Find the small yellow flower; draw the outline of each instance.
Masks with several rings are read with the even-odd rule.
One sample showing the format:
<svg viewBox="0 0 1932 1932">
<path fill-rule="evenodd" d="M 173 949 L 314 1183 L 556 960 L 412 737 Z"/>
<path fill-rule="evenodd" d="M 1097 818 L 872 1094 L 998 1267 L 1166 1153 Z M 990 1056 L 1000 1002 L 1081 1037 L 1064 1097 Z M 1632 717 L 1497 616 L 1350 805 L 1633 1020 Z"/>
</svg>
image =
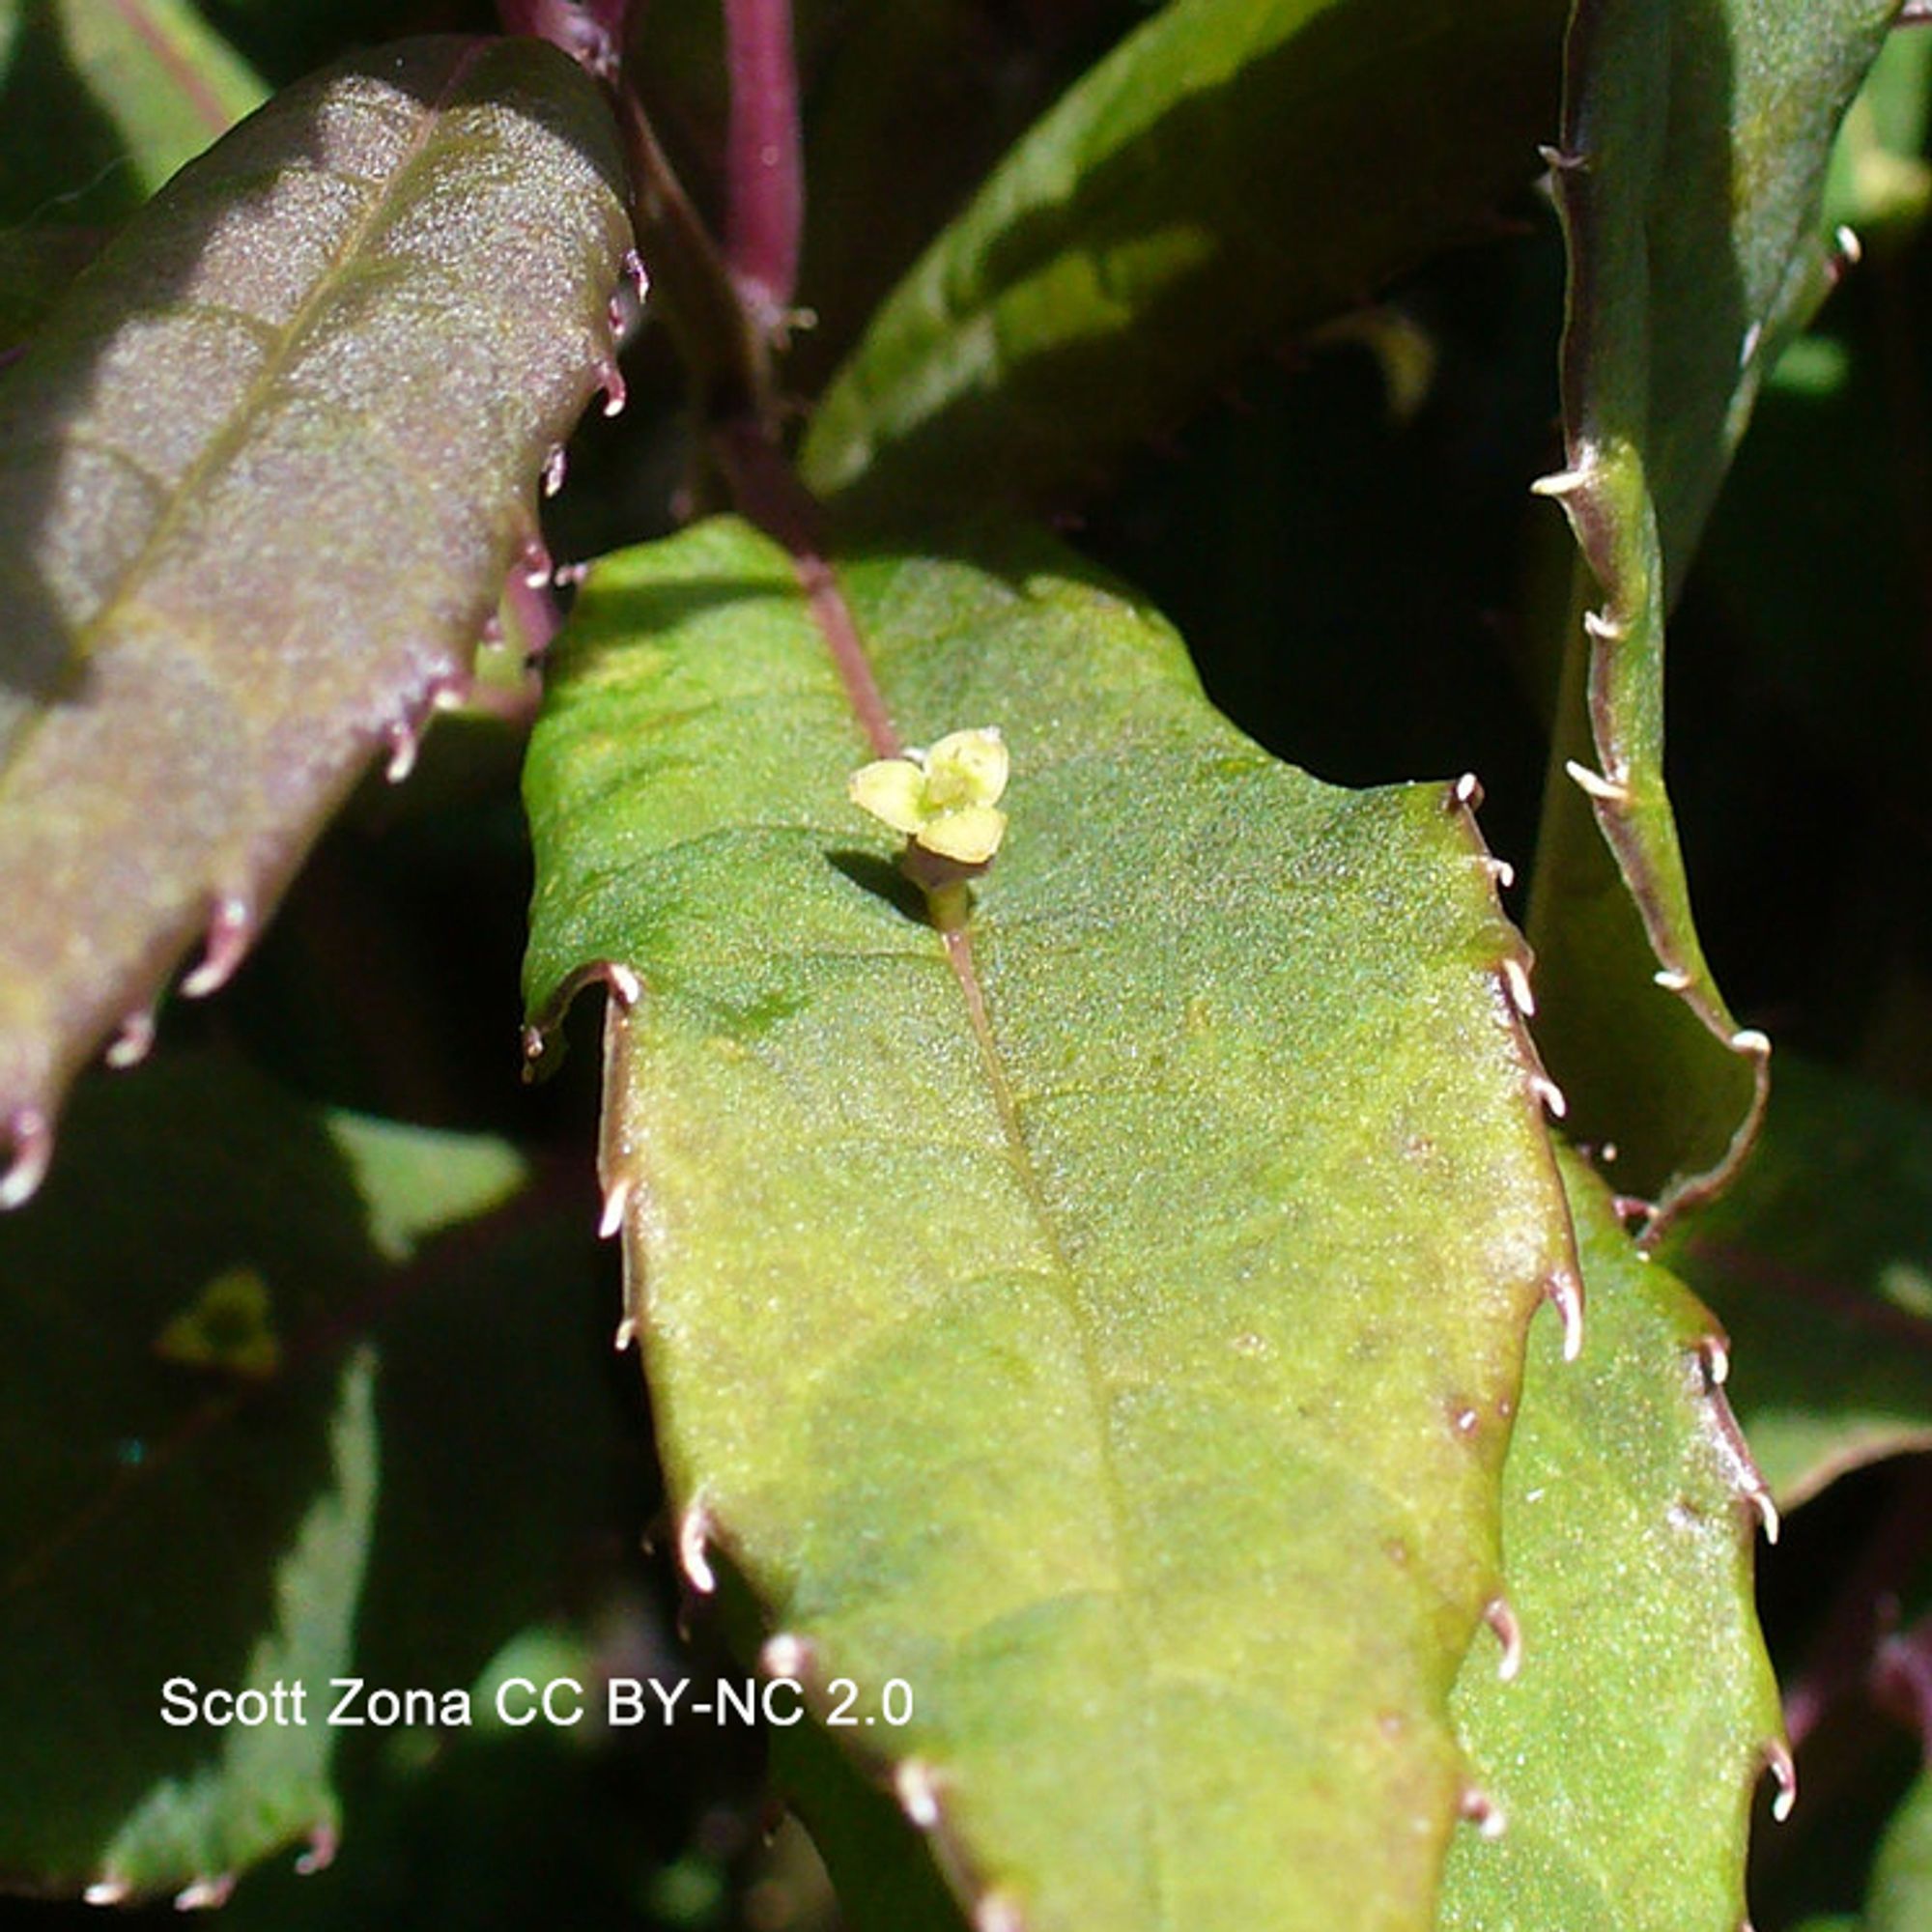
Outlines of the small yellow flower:
<svg viewBox="0 0 1932 1932">
<path fill-rule="evenodd" d="M 964 865 L 980 865 L 991 859 L 1001 843 L 1008 820 L 996 807 L 1008 784 L 1009 756 L 998 727 L 981 727 L 950 733 L 927 750 L 909 749 L 903 756 L 871 762 L 853 775 L 847 787 L 851 801 L 925 850 Z"/>
</svg>

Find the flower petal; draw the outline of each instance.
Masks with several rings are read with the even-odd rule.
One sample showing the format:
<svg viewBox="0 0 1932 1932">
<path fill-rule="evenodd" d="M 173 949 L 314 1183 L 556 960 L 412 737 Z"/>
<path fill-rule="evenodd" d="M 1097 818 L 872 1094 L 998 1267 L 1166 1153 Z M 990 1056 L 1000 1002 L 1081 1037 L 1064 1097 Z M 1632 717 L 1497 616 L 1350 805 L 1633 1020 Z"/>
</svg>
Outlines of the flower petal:
<svg viewBox="0 0 1932 1932">
<path fill-rule="evenodd" d="M 908 759 L 896 758 L 873 761 L 853 774 L 847 785 L 850 801 L 901 834 L 916 834 L 929 817 L 925 775 Z"/>
<path fill-rule="evenodd" d="M 982 864 L 993 856 L 1001 843 L 1008 822 L 1006 814 L 990 806 L 971 806 L 938 814 L 914 834 L 915 842 L 927 850 L 964 864 Z"/>
</svg>

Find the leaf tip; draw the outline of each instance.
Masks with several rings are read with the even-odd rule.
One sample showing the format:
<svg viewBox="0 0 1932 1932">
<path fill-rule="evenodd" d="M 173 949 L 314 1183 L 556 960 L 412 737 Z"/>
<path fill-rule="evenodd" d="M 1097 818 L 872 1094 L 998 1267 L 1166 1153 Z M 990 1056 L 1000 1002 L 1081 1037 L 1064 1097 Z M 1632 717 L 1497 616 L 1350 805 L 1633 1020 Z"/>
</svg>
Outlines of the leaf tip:
<svg viewBox="0 0 1932 1932">
<path fill-rule="evenodd" d="M 82 1893 L 82 1903 L 100 1908 L 113 1908 L 121 1905 L 128 1898 L 130 1889 L 126 1881 L 109 1878 L 96 1881 L 85 1888 Z"/>
<path fill-rule="evenodd" d="M 1788 1746 L 1782 1738 L 1773 1738 L 1765 1743 L 1761 1748 L 1764 1765 L 1771 1773 L 1776 1787 L 1770 1806 L 1774 1822 L 1783 1823 L 1790 1817 L 1798 1800 L 1798 1780 L 1795 1761 Z"/>
</svg>

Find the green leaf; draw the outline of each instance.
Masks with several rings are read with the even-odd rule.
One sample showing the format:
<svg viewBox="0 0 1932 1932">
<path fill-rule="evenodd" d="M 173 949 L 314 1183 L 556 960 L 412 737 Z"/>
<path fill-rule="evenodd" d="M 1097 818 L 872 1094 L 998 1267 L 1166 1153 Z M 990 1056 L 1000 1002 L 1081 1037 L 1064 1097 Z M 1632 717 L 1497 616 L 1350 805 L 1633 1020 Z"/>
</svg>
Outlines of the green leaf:
<svg viewBox="0 0 1932 1932">
<path fill-rule="evenodd" d="M 574 1193 L 559 1213 L 526 1198 L 528 1171 L 501 1143 L 314 1113 L 221 1057 L 170 1055 L 127 1079 L 84 1086 L 73 1110 L 71 1153 L 37 1203 L 0 1227 L 0 1345 L 17 1372 L 0 1435 L 0 1712 L 9 1746 L 0 1775 L 0 1884 L 41 1891 L 213 1896 L 245 1865 L 306 1838 L 326 1852 L 341 1824 L 340 1758 L 361 1736 L 325 1723 L 331 1677 L 440 1690 L 466 1685 L 498 1644 L 550 1603 L 588 1521 L 607 1522 L 613 1429 L 598 1385 L 605 1349 L 584 1323 L 557 1321 L 554 1292 L 585 1276 L 587 1236 Z M 211 1282 L 253 1281 L 276 1360 L 193 1361 L 167 1341 L 185 1312 L 207 1306 Z M 213 1729 L 162 1721 L 163 1686 L 177 1677 L 231 1690 L 303 1686 L 305 1722 Z M 445 1231 L 477 1220 L 488 1243 Z"/>
<path fill-rule="evenodd" d="M 0 365 L 31 336 L 100 248 L 99 237 L 92 231 L 64 228 L 0 229 Z"/>
<path fill-rule="evenodd" d="M 1731 1394 L 1779 1503 L 1795 1507 L 1845 1472 L 1884 1457 L 1932 1447 L 1932 1120 L 1923 1109 L 1841 1073 L 1785 1056 L 1759 1148 L 1733 1190 L 1665 1246 L 1664 1256 L 1720 1314 L 1734 1338 L 1739 1367 Z"/>
<path fill-rule="evenodd" d="M 1208 707 L 1173 632 L 1045 544 L 987 541 L 961 561 L 871 554 L 839 574 L 889 704 L 911 738 L 997 724 L 1010 748 L 1009 828 L 959 934 L 942 935 L 894 868 L 895 838 L 844 796 L 868 743 L 784 553 L 728 520 L 608 561 L 593 573 L 554 672 L 526 775 L 539 869 L 526 991 L 539 1017 L 600 968 L 611 985 L 604 1175 L 626 1252 L 686 1572 L 704 1589 L 714 1545 L 743 1576 L 826 1716 L 830 1679 L 850 1677 L 874 1714 L 891 1679 L 911 1687 L 912 1723 L 862 1731 L 983 1925 L 1013 1907 L 1029 1927 L 1428 1925 L 1464 1779 L 1445 1697 L 1497 1577 L 1495 1497 L 1527 1321 L 1541 1295 L 1575 1288 L 1566 1219 L 1508 986 L 1518 954 L 1460 786 L 1341 792 L 1271 760 Z"/>
<path fill-rule="evenodd" d="M 438 699 L 463 688 L 469 657 L 520 547 L 533 541 L 535 475 L 601 377 L 613 383 L 606 304 L 628 237 L 609 116 L 591 81 L 560 53 L 532 43 L 430 40 L 359 59 L 290 91 L 179 177 L 86 273 L 0 389 L 0 574 L 10 616 L 0 664 L 0 1135 L 11 1129 L 16 1162 L 0 1203 L 22 1198 L 48 1157 L 53 1114 L 71 1075 L 118 1023 L 136 1051 L 161 980 L 199 930 L 210 928 L 210 957 L 188 987 L 210 991 L 232 971 L 314 833 L 385 742 L 399 771 Z"/>
<path fill-rule="evenodd" d="M 1619 1143 L 1623 1183 L 1668 1214 L 1723 1185 L 1747 1150 L 1764 1103 L 1768 1042 L 1734 1022 L 1701 952 L 1663 773 L 1663 621 L 1767 368 L 1829 285 L 1830 253 L 1819 223 L 1824 175 L 1837 123 L 1878 49 L 1896 0 L 1736 0 L 1696 8 L 1579 0 L 1570 34 L 1562 150 L 1552 170 L 1571 261 L 1562 369 L 1566 467 L 1539 487 L 1561 499 L 1581 546 L 1530 923 L 1548 996 L 1541 1041 L 1576 1104 L 1578 1134 Z"/>
<path fill-rule="evenodd" d="M 1879 1849 L 1861 1923 L 1865 1932 L 1921 1932 L 1932 1917 L 1932 1776 L 1920 1776 L 1896 1810 Z"/>
<path fill-rule="evenodd" d="M 227 128 L 262 103 L 264 83 L 184 0 L 0 0 L 0 226 L 55 217 L 66 223 L 99 223 L 128 213 Z"/>
<path fill-rule="evenodd" d="M 1911 31 L 1890 34 L 1845 118 L 1831 158 L 1825 192 L 1825 218 L 1830 224 L 1850 223 L 1862 239 L 1884 241 L 1921 222 L 1932 202 L 1932 170 L 1923 159 L 1932 84 L 1932 37 Z"/>
<path fill-rule="evenodd" d="M 889 516 L 901 500 L 979 504 L 989 487 L 1037 499 L 1088 484 L 1143 436 L 1169 427 L 1252 352 L 1286 331 L 1357 305 L 1380 282 L 1491 223 L 1503 196 L 1526 184 L 1553 116 L 1560 14 L 1552 0 L 1502 0 L 1477 7 L 1425 0 L 1175 0 L 1102 61 L 1029 133 L 893 295 L 825 397 L 804 447 L 807 480 L 859 513 Z"/>
<path fill-rule="evenodd" d="M 1496 1932 L 1560 1926 L 1567 1932 L 1732 1932 L 1745 1921 L 1744 1868 L 1753 1790 L 1768 1757 L 1785 1766 L 1777 1693 L 1753 1612 L 1751 1546 L 1758 1519 L 1748 1500 L 1757 1482 L 1717 1377 L 1723 1359 L 1713 1319 L 1676 1280 L 1636 1254 L 1599 1178 L 1569 1154 L 1563 1166 L 1582 1258 L 1589 1314 L 1589 1341 L 1577 1364 L 1562 1363 L 1550 1333 L 1533 1334 L 1521 1410 L 1506 1467 L 1502 1528 L 1511 1604 L 1522 1634 L 1520 1673 L 1500 1682 L 1492 1651 L 1474 1650 L 1457 1686 L 1456 1710 L 1468 1752 L 1507 1826 L 1493 1841 L 1457 1840 L 1446 1875 L 1441 1932 Z"/>
</svg>

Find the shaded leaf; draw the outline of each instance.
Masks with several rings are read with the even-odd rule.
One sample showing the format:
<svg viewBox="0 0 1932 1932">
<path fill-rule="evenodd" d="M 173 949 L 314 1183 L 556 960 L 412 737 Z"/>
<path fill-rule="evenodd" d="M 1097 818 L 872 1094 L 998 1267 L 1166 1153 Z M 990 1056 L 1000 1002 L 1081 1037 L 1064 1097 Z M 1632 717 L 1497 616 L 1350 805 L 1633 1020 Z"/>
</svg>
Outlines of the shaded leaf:
<svg viewBox="0 0 1932 1932">
<path fill-rule="evenodd" d="M 1505 1471 L 1503 1536 L 1510 1602 L 1521 1630 L 1521 1665 L 1514 1682 L 1499 1681 L 1494 1650 L 1479 1644 L 1466 1662 L 1455 1693 L 1459 1724 L 1483 1787 L 1507 1823 L 1495 1841 L 1458 1839 L 1449 1860 L 1440 1927 L 1485 1932 L 1562 1926 L 1569 1932 L 1733 1932 L 1745 1921 L 1744 1872 L 1752 1793 L 1782 1719 L 1753 1609 L 1751 1545 L 1758 1520 L 1747 1497 L 1754 1477 L 1714 1372 L 1713 1319 L 1676 1280 L 1636 1254 L 1600 1179 L 1572 1155 L 1563 1161 L 1590 1306 L 1589 1341 L 1578 1363 L 1562 1363 L 1551 1334 L 1533 1332 L 1521 1408 Z"/>
<path fill-rule="evenodd" d="M 1010 825 L 963 939 L 941 936 L 893 868 L 894 838 L 844 799 L 869 747 L 783 553 L 724 521 L 600 565 L 567 633 L 526 769 L 539 868 L 526 992 L 541 1015 L 600 966 L 619 990 L 610 1020 L 604 1175 L 625 1241 L 681 1551 L 701 1589 L 715 1541 L 812 1680 L 913 1687 L 913 1722 L 865 1731 L 963 1895 L 1016 1905 L 1029 1927 L 1251 1924 L 1427 1926 L 1463 1781 L 1444 1699 L 1495 1575 L 1494 1498 L 1527 1319 L 1541 1293 L 1571 1284 L 1568 1232 L 1506 980 L 1517 952 L 1458 788 L 1338 792 L 1266 757 L 1206 706 L 1175 636 L 1119 588 L 1084 581 L 1045 545 L 986 544 L 970 562 L 867 556 L 841 576 L 899 727 L 924 744 L 962 725 L 1000 724 L 1011 749 Z"/>
<path fill-rule="evenodd" d="M 1177 0 L 1122 43 L 1036 126 L 892 296 L 824 398 L 804 448 L 808 480 L 853 511 L 890 517 L 898 501 L 980 503 L 991 478 L 1003 493 L 1038 498 L 1088 485 L 1139 438 L 1169 426 L 1251 352 L 1282 332 L 1359 304 L 1378 283 L 1491 221 L 1501 198 L 1527 183 L 1553 114 L 1560 12 L 1549 0 L 1506 0 L 1478 8 L 1384 0 L 1320 6 L 1312 0 Z"/>
<path fill-rule="evenodd" d="M 1825 219 L 1829 224 L 1851 223 L 1862 241 L 1888 244 L 1895 235 L 1920 222 L 1932 202 L 1932 171 L 1924 157 L 1932 79 L 1932 37 L 1911 31 L 1890 34 L 1846 116 L 1832 154 L 1825 190 Z"/>
<path fill-rule="evenodd" d="M 1796 1505 L 1851 1468 L 1904 1451 L 1932 1448 L 1932 1121 L 1922 1109 L 1848 1076 L 1784 1056 L 1760 1146 L 1733 1190 L 1665 1246 L 1664 1256 L 1717 1310 L 1733 1336 L 1738 1366 L 1732 1395 L 1761 1464 L 1781 1504 Z"/>
<path fill-rule="evenodd" d="M 93 230 L 68 228 L 0 229 L 0 369 L 17 353 L 100 248 L 100 237 Z"/>
<path fill-rule="evenodd" d="M 1705 0 L 1691 8 L 1580 0 L 1569 37 L 1563 143 L 1553 175 L 1572 265 L 1562 361 L 1566 469 L 1541 485 L 1564 503 L 1581 548 L 1530 925 L 1549 994 L 1542 1041 L 1576 1104 L 1578 1133 L 1619 1143 L 1624 1184 L 1668 1212 L 1722 1185 L 1748 1145 L 1766 1094 L 1767 1042 L 1736 1026 L 1701 952 L 1663 776 L 1663 620 L 1768 365 L 1829 287 L 1830 257 L 1819 220 L 1824 175 L 1837 123 L 1878 49 L 1896 0 Z"/>
<path fill-rule="evenodd" d="M 0 1133 L 11 1128 L 16 1161 L 0 1202 L 28 1193 L 48 1154 L 52 1116 L 71 1074 L 117 1023 L 131 1022 L 133 1051 L 164 976 L 198 931 L 211 927 L 210 957 L 189 986 L 209 991 L 231 972 L 317 828 L 385 742 L 401 763 L 438 697 L 456 690 L 512 557 L 534 530 L 534 480 L 547 449 L 568 431 L 611 353 L 605 307 L 628 234 L 608 116 L 589 79 L 554 50 L 526 43 L 417 42 L 334 69 L 282 97 L 177 179 L 89 270 L 0 389 L 0 572 L 10 614 L 0 682 Z"/>
<path fill-rule="evenodd" d="M 614 1464 L 611 1410 L 597 1400 L 604 1350 L 587 1321 L 558 1320 L 558 1284 L 587 1281 L 582 1208 L 523 1201 L 527 1171 L 502 1144 L 312 1113 L 225 1059 L 181 1056 L 79 1095 L 70 1156 L 36 1204 L 0 1227 L 0 1339 L 17 1373 L 0 1444 L 0 1716 L 10 1744 L 0 1777 L 0 1879 L 15 1888 L 113 1896 L 213 1886 L 278 1848 L 313 1837 L 326 1849 L 340 1825 L 340 1760 L 359 1740 L 322 1721 L 332 1676 L 438 1689 L 466 1685 L 495 1648 L 550 1602 L 565 1553 L 608 1509 Z M 260 1285 L 279 1361 L 270 1376 L 186 1364 L 156 1345 L 214 1280 L 243 1272 Z M 303 1686 L 306 1722 L 220 1729 L 162 1723 L 162 1686 L 176 1677 L 228 1690 Z M 483 1215 L 475 1244 L 440 1233 Z"/>
<path fill-rule="evenodd" d="M 0 225 L 55 219 L 64 223 L 99 223 L 128 213 L 238 120 L 259 107 L 266 95 L 262 81 L 185 0 L 0 0 Z"/>
<path fill-rule="evenodd" d="M 1932 1918 L 1932 1776 L 1920 1776 L 1899 1806 L 1881 1844 L 1873 1871 L 1862 1922 L 1866 1932 L 1919 1932 Z"/>
</svg>

